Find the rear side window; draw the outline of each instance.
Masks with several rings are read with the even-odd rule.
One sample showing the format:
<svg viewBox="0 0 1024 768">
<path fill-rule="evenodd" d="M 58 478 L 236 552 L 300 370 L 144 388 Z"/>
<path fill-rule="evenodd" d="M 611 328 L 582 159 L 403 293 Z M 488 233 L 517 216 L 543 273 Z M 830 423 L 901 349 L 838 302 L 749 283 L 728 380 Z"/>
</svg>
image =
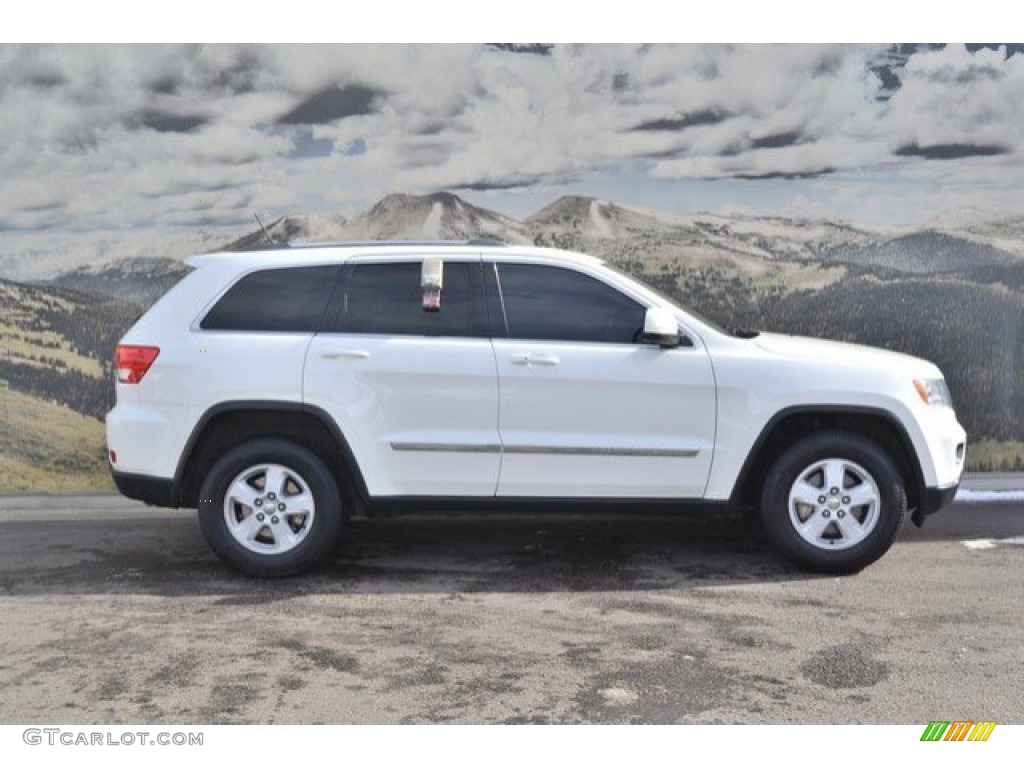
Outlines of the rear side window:
<svg viewBox="0 0 1024 768">
<path fill-rule="evenodd" d="M 318 266 L 263 270 L 247 275 L 230 288 L 202 320 L 200 327 L 205 330 L 264 331 L 293 332 L 314 332 L 318 330 L 340 270 L 339 266 Z"/>
<path fill-rule="evenodd" d="M 479 263 L 444 262 L 444 277 L 440 311 L 423 310 L 423 291 L 421 285 L 422 261 L 365 264 L 357 264 L 353 269 L 346 292 L 339 330 L 348 333 L 424 336 L 486 336 L 482 306 L 482 286 Z"/>
<path fill-rule="evenodd" d="M 645 307 L 612 287 L 588 275 L 555 266 L 520 264 L 498 264 L 498 273 L 509 338 L 525 340 L 547 340 L 610 343 L 636 343 L 644 325 Z"/>
</svg>

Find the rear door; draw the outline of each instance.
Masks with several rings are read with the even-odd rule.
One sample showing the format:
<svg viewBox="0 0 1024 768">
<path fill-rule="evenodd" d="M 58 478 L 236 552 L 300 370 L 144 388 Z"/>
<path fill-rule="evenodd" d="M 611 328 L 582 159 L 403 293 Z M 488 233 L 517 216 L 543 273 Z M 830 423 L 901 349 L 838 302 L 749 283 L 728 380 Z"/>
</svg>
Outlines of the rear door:
<svg viewBox="0 0 1024 768">
<path fill-rule="evenodd" d="M 494 338 L 500 388 L 500 434 L 504 448 L 497 494 L 502 497 L 599 497 L 702 498 L 708 478 L 714 441 L 716 398 L 714 380 L 709 358 L 698 337 L 688 338 L 688 345 L 668 350 L 638 342 L 647 306 L 595 275 L 558 265 L 500 262 L 487 265 L 488 294 L 499 298 L 506 338 Z"/>
<path fill-rule="evenodd" d="M 461 254 L 444 257 L 444 280 L 439 311 L 425 311 L 421 283 L 422 258 L 360 257 L 348 266 L 330 311 L 326 329 L 315 337 L 308 352 L 304 380 L 304 401 L 326 408 L 342 430 L 357 459 L 370 493 L 376 496 L 494 496 L 501 454 L 497 431 L 498 399 L 495 361 L 487 331 L 482 292 L 480 256 Z"/>
</svg>

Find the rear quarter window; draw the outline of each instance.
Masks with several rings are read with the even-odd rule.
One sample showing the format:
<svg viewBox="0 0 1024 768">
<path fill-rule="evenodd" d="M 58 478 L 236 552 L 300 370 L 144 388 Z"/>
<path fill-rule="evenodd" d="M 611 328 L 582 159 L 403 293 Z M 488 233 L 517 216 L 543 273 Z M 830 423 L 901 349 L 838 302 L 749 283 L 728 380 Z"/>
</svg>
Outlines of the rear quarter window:
<svg viewBox="0 0 1024 768">
<path fill-rule="evenodd" d="M 318 330 L 332 292 L 341 270 L 340 266 L 318 266 L 262 270 L 245 275 L 223 295 L 201 321 L 200 328 L 207 330 L 300 332 L 314 332 Z"/>
</svg>

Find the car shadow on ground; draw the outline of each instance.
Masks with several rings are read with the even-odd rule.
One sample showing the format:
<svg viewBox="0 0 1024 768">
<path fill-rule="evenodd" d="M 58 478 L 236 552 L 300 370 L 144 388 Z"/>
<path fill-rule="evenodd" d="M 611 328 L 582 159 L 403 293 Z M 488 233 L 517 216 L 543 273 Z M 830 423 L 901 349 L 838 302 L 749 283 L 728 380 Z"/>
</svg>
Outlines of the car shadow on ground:
<svg viewBox="0 0 1024 768">
<path fill-rule="evenodd" d="M 814 579 L 775 555 L 763 541 L 755 524 L 745 518 L 683 519 L 670 517 L 596 516 L 439 517 L 349 521 L 336 552 L 326 564 L 302 576 L 283 580 L 259 580 L 240 575 L 220 562 L 207 547 L 191 514 L 126 520 L 6 521 L 0 524 L 0 595 L 86 594 L 216 595 L 240 603 L 260 603 L 313 594 L 415 594 L 470 592 L 579 592 L 684 589 L 742 583 Z"/>
<path fill-rule="evenodd" d="M 752 583 L 799 581 L 824 577 L 802 572 L 779 557 L 767 545 L 754 522 L 740 516 L 711 518 L 637 515 L 571 515 L 420 517 L 349 521 L 338 548 L 326 564 L 302 576 L 278 580 L 253 579 L 237 573 L 219 561 L 203 540 L 192 512 L 154 514 L 143 512 L 124 519 L 10 520 L 0 522 L 0 595 L 107 595 L 130 594 L 213 596 L 225 603 L 254 604 L 318 594 L 411 594 L 493 592 L 515 593 L 604 592 L 647 590 L 684 590 Z M 1018 536 L 1024 533 L 1024 508 L 957 506 L 930 518 L 921 530 L 907 522 L 896 546 L 977 538 Z"/>
</svg>

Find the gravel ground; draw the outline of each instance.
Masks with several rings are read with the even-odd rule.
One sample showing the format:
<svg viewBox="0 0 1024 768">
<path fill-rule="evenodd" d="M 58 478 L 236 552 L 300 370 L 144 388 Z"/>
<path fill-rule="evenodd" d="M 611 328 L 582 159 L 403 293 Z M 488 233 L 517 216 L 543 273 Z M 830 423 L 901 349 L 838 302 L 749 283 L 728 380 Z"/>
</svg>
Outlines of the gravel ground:
<svg viewBox="0 0 1024 768">
<path fill-rule="evenodd" d="M 354 521 L 334 560 L 308 577 L 277 582 L 253 581 L 228 570 L 208 551 L 191 512 L 147 509 L 118 496 L 0 496 L 0 723 L 917 723 L 961 719 L 1024 723 L 1024 687 L 1020 682 L 1024 621 L 1024 546 L 1000 540 L 1024 535 L 1024 504 L 956 504 L 919 530 L 908 525 L 890 554 L 859 575 L 839 578 L 803 575 L 772 555 L 748 521 L 581 516 Z M 969 549 L 962 540 L 992 539 L 992 547 Z"/>
</svg>

